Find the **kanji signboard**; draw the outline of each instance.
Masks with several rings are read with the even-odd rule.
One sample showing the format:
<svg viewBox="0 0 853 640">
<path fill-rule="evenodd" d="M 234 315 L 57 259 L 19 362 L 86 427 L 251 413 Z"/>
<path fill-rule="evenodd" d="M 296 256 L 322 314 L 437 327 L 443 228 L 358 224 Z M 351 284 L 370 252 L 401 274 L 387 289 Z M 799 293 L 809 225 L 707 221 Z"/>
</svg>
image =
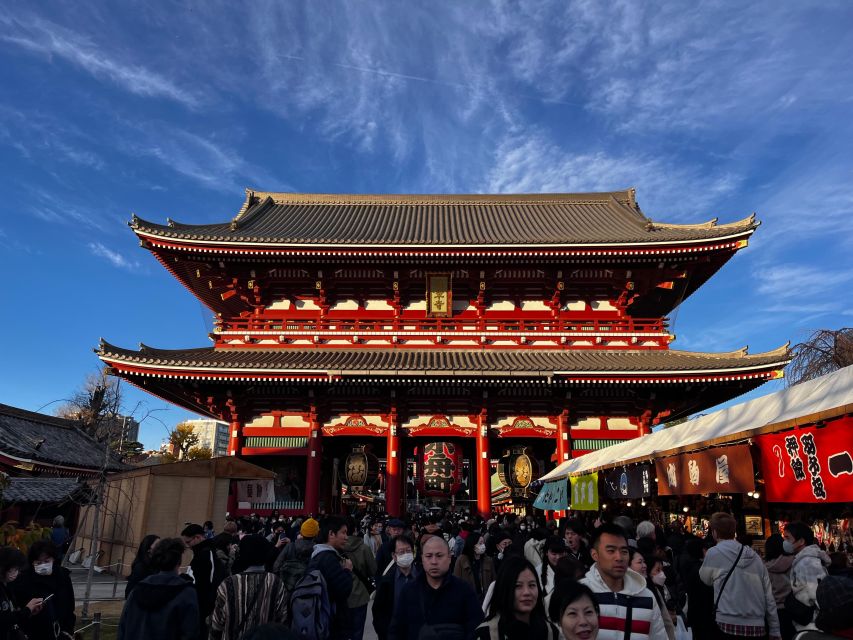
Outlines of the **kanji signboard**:
<svg viewBox="0 0 853 640">
<path fill-rule="evenodd" d="M 761 459 L 761 468 L 765 483 L 765 494 L 768 502 L 853 502 L 853 418 L 846 417 L 832 422 L 822 428 L 812 427 L 774 434 L 763 435 L 757 438 Z"/>
<path fill-rule="evenodd" d="M 752 460 L 748 445 L 744 444 L 710 449 L 658 459 L 655 464 L 658 481 L 658 495 L 689 495 L 715 493 L 745 493 L 754 490 L 754 474 Z"/>
</svg>

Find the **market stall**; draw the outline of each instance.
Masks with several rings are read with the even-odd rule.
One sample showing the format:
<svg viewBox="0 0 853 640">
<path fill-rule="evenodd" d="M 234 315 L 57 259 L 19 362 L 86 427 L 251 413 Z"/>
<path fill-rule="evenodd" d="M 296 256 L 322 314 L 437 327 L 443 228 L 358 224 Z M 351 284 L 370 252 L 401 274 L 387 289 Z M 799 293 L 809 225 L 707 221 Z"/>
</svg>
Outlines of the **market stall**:
<svg viewBox="0 0 853 640">
<path fill-rule="evenodd" d="M 683 519 L 690 529 L 702 534 L 707 526 L 707 515 L 716 510 L 726 510 L 738 514 L 742 534 L 762 539 L 791 519 L 813 521 L 818 537 L 834 547 L 850 546 L 850 505 L 853 501 L 853 366 L 816 379 L 658 431 L 631 442 L 620 443 L 566 462 L 543 477 L 536 506 L 549 509 L 606 510 L 608 504 L 599 498 L 599 494 L 620 509 L 644 507 L 660 514 L 660 520 Z M 597 485 L 593 500 L 591 485 Z"/>
</svg>

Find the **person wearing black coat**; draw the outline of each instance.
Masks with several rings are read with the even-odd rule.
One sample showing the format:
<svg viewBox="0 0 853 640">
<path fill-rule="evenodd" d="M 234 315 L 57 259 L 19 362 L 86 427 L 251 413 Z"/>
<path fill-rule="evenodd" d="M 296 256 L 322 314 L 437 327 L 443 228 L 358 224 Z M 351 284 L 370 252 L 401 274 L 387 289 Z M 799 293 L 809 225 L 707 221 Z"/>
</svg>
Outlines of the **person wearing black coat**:
<svg viewBox="0 0 853 640">
<path fill-rule="evenodd" d="M 194 640 L 199 637 L 200 625 L 198 598 L 192 583 L 188 578 L 178 574 L 185 546 L 180 538 L 168 538 L 160 541 L 152 554 L 152 564 L 159 572 L 142 580 L 131 593 L 122 612 L 119 622 L 117 640 Z"/>
<path fill-rule="evenodd" d="M 461 637 L 471 639 L 484 616 L 477 596 L 468 583 L 450 574 L 450 550 L 445 540 L 438 536 L 432 536 L 422 546 L 422 559 L 423 573 L 411 583 L 403 587 L 397 600 L 388 633 L 388 640 L 417 640 L 424 626 L 444 624 L 457 625 Z"/>
<path fill-rule="evenodd" d="M 21 628 L 30 640 L 54 640 L 62 632 L 73 634 L 76 618 L 74 593 L 69 571 L 61 567 L 58 558 L 59 552 L 51 540 L 40 540 L 33 543 L 28 552 L 28 566 L 10 587 L 15 597 L 19 602 L 27 602 L 35 598 L 51 598 L 43 603 L 43 612 L 37 616 L 32 616 L 22 624 Z"/>
<path fill-rule="evenodd" d="M 40 615 L 43 606 L 41 598 L 29 600 L 25 606 L 18 608 L 15 598 L 12 594 L 10 587 L 17 578 L 21 569 L 27 566 L 26 558 L 18 549 L 8 546 L 0 547 L 0 640 L 15 640 L 20 637 L 20 629 L 31 617 Z"/>
<path fill-rule="evenodd" d="M 216 554 L 216 548 L 212 540 L 205 538 L 202 526 L 197 524 L 190 524 L 181 533 L 183 541 L 192 551 L 193 555 L 190 566 L 197 596 L 200 621 L 200 636 L 202 640 L 207 637 L 206 620 L 212 613 L 214 608 L 217 588 L 226 575 L 227 570 Z"/>
<path fill-rule="evenodd" d="M 151 554 L 154 546 L 160 537 L 154 534 L 149 534 L 143 538 L 134 560 L 131 566 L 131 572 L 128 579 L 125 591 L 126 600 L 136 585 L 147 577 L 153 575 L 157 572 L 151 563 Z"/>
</svg>

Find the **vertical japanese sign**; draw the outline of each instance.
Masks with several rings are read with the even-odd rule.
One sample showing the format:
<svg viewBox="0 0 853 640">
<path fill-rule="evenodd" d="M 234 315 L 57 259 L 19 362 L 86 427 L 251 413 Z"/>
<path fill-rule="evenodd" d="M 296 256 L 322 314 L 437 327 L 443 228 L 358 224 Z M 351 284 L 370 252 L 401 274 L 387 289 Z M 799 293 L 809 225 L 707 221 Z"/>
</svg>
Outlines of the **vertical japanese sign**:
<svg viewBox="0 0 853 640">
<path fill-rule="evenodd" d="M 711 493 L 745 493 L 754 490 L 754 471 L 748 444 L 707 449 L 698 452 L 667 457 L 656 461 L 656 471 L 658 478 L 658 495 L 691 495 Z"/>
<path fill-rule="evenodd" d="M 599 507 L 598 478 L 598 472 L 570 478 L 571 489 L 570 506 L 571 510 L 592 511 L 597 511 Z"/>
<path fill-rule="evenodd" d="M 821 502 L 853 502 L 853 418 L 846 417 L 829 423 L 824 429 L 813 427 L 775 434 L 762 435 L 757 438 L 767 501 L 772 502 L 816 503 Z"/>
<path fill-rule="evenodd" d="M 451 315 L 452 305 L 451 278 L 450 274 L 427 274 L 427 307 L 428 315 L 432 317 L 442 317 Z"/>
</svg>

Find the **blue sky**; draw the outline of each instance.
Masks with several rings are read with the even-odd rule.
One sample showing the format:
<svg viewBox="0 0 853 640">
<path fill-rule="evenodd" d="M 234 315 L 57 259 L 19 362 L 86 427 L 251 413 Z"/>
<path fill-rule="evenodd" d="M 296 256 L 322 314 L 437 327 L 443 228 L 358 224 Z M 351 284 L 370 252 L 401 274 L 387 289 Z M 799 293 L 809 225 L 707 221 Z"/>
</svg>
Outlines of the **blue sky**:
<svg viewBox="0 0 853 640">
<path fill-rule="evenodd" d="M 853 139 L 853 5 L 847 2 L 664 3 L 588 2 L 157 2 L 116 3 L 4 3 L 0 11 L 0 263 L 4 277 L 0 402 L 34 410 L 69 395 L 99 364 L 92 351 L 101 336 L 121 346 L 193 347 L 209 345 L 210 314 L 139 245 L 126 224 L 132 213 L 154 221 L 209 222 L 230 219 L 241 205 L 244 188 L 326 192 L 521 192 L 611 190 L 634 186 L 646 215 L 674 223 L 740 219 L 755 211 L 763 222 L 750 245 L 674 314 L 675 349 L 722 351 L 748 345 L 753 352 L 800 340 L 809 328 L 850 326 L 853 276 Z M 142 441 L 155 447 L 170 426 L 189 414 L 127 386 L 128 402 L 156 412 L 143 424 Z"/>
</svg>

